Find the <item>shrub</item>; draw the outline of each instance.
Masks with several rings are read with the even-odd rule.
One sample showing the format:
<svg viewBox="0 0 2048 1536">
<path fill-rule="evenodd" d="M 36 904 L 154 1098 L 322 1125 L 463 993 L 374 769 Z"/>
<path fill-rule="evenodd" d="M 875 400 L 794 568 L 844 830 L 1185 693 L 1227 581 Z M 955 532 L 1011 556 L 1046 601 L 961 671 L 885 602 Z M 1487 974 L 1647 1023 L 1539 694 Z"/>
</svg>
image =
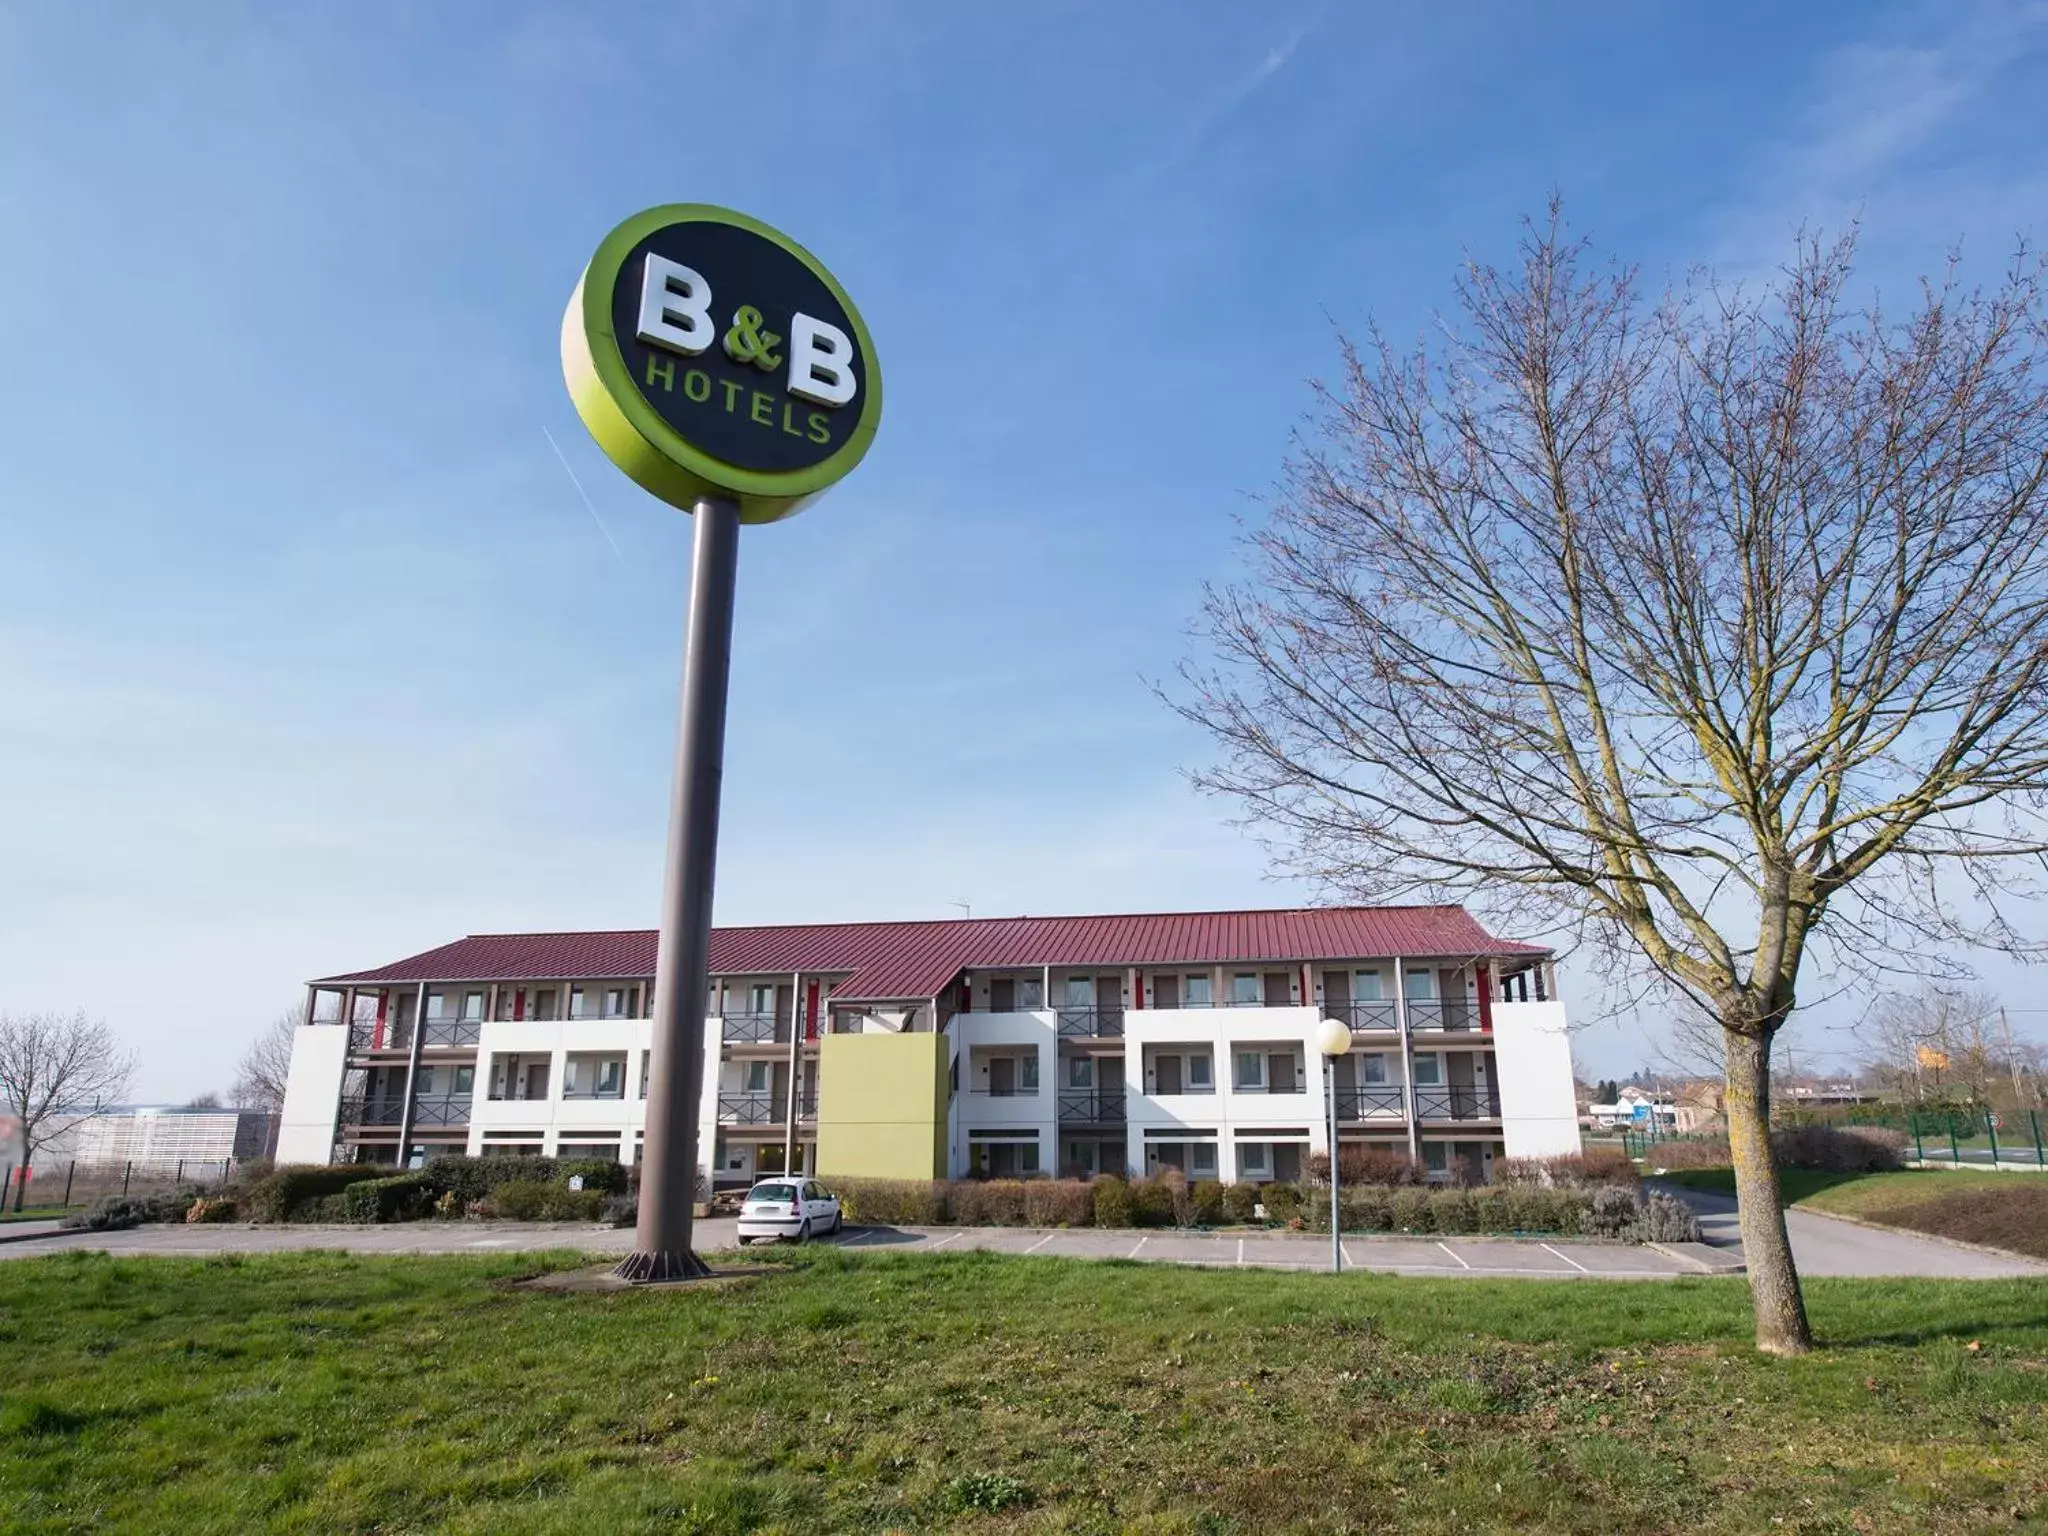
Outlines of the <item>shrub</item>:
<svg viewBox="0 0 2048 1536">
<path fill-rule="evenodd" d="M 572 1191 L 561 1185 L 550 1185 L 547 1199 L 543 1204 L 541 1220 L 595 1223 L 602 1220 L 607 1203 L 613 1197 L 597 1190 Z"/>
<path fill-rule="evenodd" d="M 1368 1185 L 1359 1189 L 1340 1189 L 1341 1216 L 1346 1230 L 1364 1232 L 1386 1231 L 1390 1224 L 1390 1191 L 1383 1187 Z"/>
<path fill-rule="evenodd" d="M 141 1201 L 114 1196 L 103 1199 L 91 1207 L 67 1213 L 60 1222 L 64 1227 L 94 1232 L 124 1230 L 139 1225 L 145 1220 L 145 1209 Z"/>
<path fill-rule="evenodd" d="M 1632 1190 L 1610 1185 L 1593 1190 L 1587 1216 L 1586 1231 L 1593 1236 L 1616 1238 L 1630 1235 L 1636 1225 L 1638 1210 L 1637 1193 Z"/>
<path fill-rule="evenodd" d="M 935 1181 L 856 1178 L 832 1181 L 829 1186 L 841 1203 L 843 1219 L 861 1225 L 938 1225 L 950 1220 L 948 1209 L 949 1185 Z"/>
<path fill-rule="evenodd" d="M 1194 1201 L 1190 1184 L 1184 1172 L 1169 1168 L 1161 1171 L 1158 1182 L 1165 1198 L 1170 1222 L 1175 1227 L 1185 1229 L 1195 1225 Z"/>
<path fill-rule="evenodd" d="M 1288 1224 L 1300 1219 L 1302 1214 L 1302 1192 L 1296 1185 L 1271 1182 L 1260 1189 L 1261 1200 L 1268 1220 Z"/>
<path fill-rule="evenodd" d="M 244 1201 L 247 1213 L 251 1220 L 273 1222 L 309 1219 L 317 1202 L 328 1196 L 336 1195 L 353 1183 L 390 1176 L 393 1170 L 389 1165 L 363 1164 L 332 1165 L 283 1165 L 250 1186 Z"/>
<path fill-rule="evenodd" d="M 1483 1223 L 1489 1212 L 1478 1194 L 1460 1187 L 1452 1187 L 1434 1191 L 1431 1198 L 1432 1229 L 1447 1234 L 1479 1232 L 1486 1229 Z"/>
<path fill-rule="evenodd" d="M 188 1224 L 233 1222 L 237 1216 L 237 1204 L 234 1198 L 227 1196 L 197 1198 L 186 1211 L 183 1219 Z"/>
<path fill-rule="evenodd" d="M 1661 1142 L 1649 1149 L 1646 1159 L 1652 1167 L 1675 1170 L 1729 1167 L 1733 1161 L 1726 1136 L 1710 1136 Z"/>
<path fill-rule="evenodd" d="M 637 1220 L 638 1197 L 620 1193 L 605 1197 L 599 1219 L 612 1227 L 621 1228 L 635 1225 Z"/>
<path fill-rule="evenodd" d="M 1256 1185 L 1243 1182 L 1234 1182 L 1223 1187 L 1223 1204 L 1226 1215 L 1235 1223 L 1249 1223 L 1257 1218 L 1258 1192 Z"/>
<path fill-rule="evenodd" d="M 1652 1191 L 1638 1215 L 1634 1236 L 1641 1242 L 1698 1242 L 1704 1239 L 1698 1216 L 1684 1201 L 1663 1191 Z"/>
<path fill-rule="evenodd" d="M 1022 1225 L 1026 1219 L 1027 1186 L 1024 1181 L 1012 1179 L 960 1180 L 952 1185 L 951 1207 L 953 1219 L 961 1224 L 980 1225 Z"/>
<path fill-rule="evenodd" d="M 581 1178 L 583 1191 L 607 1194 L 623 1193 L 627 1190 L 631 1168 L 613 1159 L 581 1158 L 557 1161 L 555 1169 L 555 1181 L 567 1186 L 571 1178 Z"/>
<path fill-rule="evenodd" d="M 493 1188 L 483 1201 L 488 1214 L 504 1219 L 526 1221 L 541 1220 L 554 1192 L 553 1186 L 542 1179 L 506 1181 Z"/>
<path fill-rule="evenodd" d="M 1129 1181 L 1133 1225 L 1141 1227 L 1165 1227 L 1173 1224 L 1174 1214 L 1171 1190 L 1162 1178 L 1140 1178 Z"/>
<path fill-rule="evenodd" d="M 1380 1147 L 1352 1147 L 1343 1149 L 1339 1162 L 1339 1173 L 1344 1184 L 1383 1187 L 1414 1187 L 1426 1184 L 1426 1172 L 1422 1164 L 1404 1153 Z"/>
<path fill-rule="evenodd" d="M 1225 1215 L 1226 1203 L 1224 1186 L 1216 1180 L 1201 1180 L 1194 1184 L 1190 1193 L 1190 1201 L 1193 1220 L 1196 1224 L 1213 1227 L 1222 1224 Z"/>
<path fill-rule="evenodd" d="M 435 1196 L 452 1192 L 463 1207 L 482 1199 L 505 1182 L 553 1182 L 559 1169 L 555 1159 L 501 1154 L 477 1157 L 449 1154 L 429 1158 L 421 1170 Z M 594 1160 L 575 1160 L 579 1169 Z M 615 1169 L 622 1165 L 608 1164 Z"/>
<path fill-rule="evenodd" d="M 1431 1190 L 1409 1187 L 1392 1190 L 1388 1197 L 1389 1226 L 1393 1231 L 1426 1232 L 1433 1230 L 1431 1203 Z"/>
<path fill-rule="evenodd" d="M 359 1224 L 376 1224 L 407 1220 L 424 1213 L 432 1200 L 426 1178 L 421 1173 L 403 1173 L 392 1177 L 356 1182 L 340 1193 L 347 1221 Z"/>
<path fill-rule="evenodd" d="M 1778 1165 L 1836 1172 L 1872 1172 L 1896 1170 L 1904 1166 L 1907 1137 L 1901 1132 L 1879 1127 L 1808 1124 L 1775 1131 L 1772 1136 L 1773 1149 Z"/>
<path fill-rule="evenodd" d="M 1095 1226 L 1110 1228 L 1128 1227 L 1135 1224 L 1135 1207 L 1131 1187 L 1125 1180 L 1114 1175 L 1101 1175 L 1094 1179 L 1090 1186 Z"/>
<path fill-rule="evenodd" d="M 1039 1226 L 1075 1227 L 1088 1225 L 1094 1215 L 1090 1186 L 1084 1181 L 1072 1179 L 1049 1180 L 1041 1179 L 1027 1182 L 1024 1186 L 1025 1218 L 1029 1224 Z"/>
<path fill-rule="evenodd" d="M 344 1192 L 338 1192 L 317 1197 L 302 1208 L 292 1219 L 305 1222 L 329 1224 L 342 1223 L 348 1219 Z"/>
</svg>

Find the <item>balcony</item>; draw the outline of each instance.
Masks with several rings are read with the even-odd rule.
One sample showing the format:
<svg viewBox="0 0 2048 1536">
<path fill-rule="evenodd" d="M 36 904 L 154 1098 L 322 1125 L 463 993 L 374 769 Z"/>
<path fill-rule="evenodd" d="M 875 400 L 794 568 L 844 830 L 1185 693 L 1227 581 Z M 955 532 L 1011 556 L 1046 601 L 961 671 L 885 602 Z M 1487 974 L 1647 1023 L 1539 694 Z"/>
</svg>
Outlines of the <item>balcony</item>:
<svg viewBox="0 0 2048 1536">
<path fill-rule="evenodd" d="M 743 1092 L 721 1092 L 718 1097 L 717 1116 L 719 1124 L 739 1126 L 768 1126 L 781 1124 L 777 1095 L 769 1091 Z"/>
<path fill-rule="evenodd" d="M 1057 1118 L 1061 1124 L 1122 1124 L 1126 1118 L 1125 1098 L 1121 1091 L 1107 1092 L 1088 1090 L 1070 1090 L 1059 1093 L 1057 1105 Z"/>
<path fill-rule="evenodd" d="M 399 1100 L 377 1100 L 369 1101 L 359 1098 L 341 1100 L 338 1112 L 338 1123 L 348 1126 L 377 1127 L 397 1127 L 401 1122 L 404 1109 Z"/>
<path fill-rule="evenodd" d="M 562 1095 L 564 1101 L 622 1100 L 626 1097 L 623 1081 L 614 1080 L 587 1087 L 566 1087 Z"/>
<path fill-rule="evenodd" d="M 765 1044 L 788 1043 L 790 1022 L 771 1012 L 722 1013 L 721 1038 L 725 1044 Z"/>
<path fill-rule="evenodd" d="M 1497 1091 L 1490 1088 L 1418 1088 L 1415 1093 L 1417 1120 L 1475 1120 L 1496 1119 L 1500 1118 L 1500 1105 Z"/>
<path fill-rule="evenodd" d="M 1120 1006 L 1063 1006 L 1057 1010 L 1057 1034 L 1064 1038 L 1121 1038 L 1124 1033 L 1124 1009 Z"/>
<path fill-rule="evenodd" d="M 1030 1086 L 996 1087 L 969 1090 L 970 1097 L 1003 1099 L 1016 1098 L 1035 1098 L 1039 1096 L 1039 1088 L 1035 1085 Z"/>
<path fill-rule="evenodd" d="M 1338 1089 L 1336 1093 L 1336 1111 L 1340 1122 L 1382 1118 L 1405 1119 L 1404 1091 L 1397 1087 L 1382 1087 Z"/>
<path fill-rule="evenodd" d="M 429 1018 L 425 1023 L 422 1041 L 422 1049 L 474 1049 L 479 1044 L 482 1019 L 439 1019 Z"/>
<path fill-rule="evenodd" d="M 1464 999 L 1408 999 L 1405 1005 L 1408 1027 L 1411 1032 L 1476 1032 L 1480 1029 L 1477 1009 Z"/>
<path fill-rule="evenodd" d="M 818 1109 L 818 1089 L 814 1086 L 799 1095 L 797 1109 L 799 1119 L 815 1120 Z"/>
<path fill-rule="evenodd" d="M 472 1096 L 468 1094 L 424 1096 L 414 1101 L 413 1128 L 467 1125 L 471 1117 Z"/>
<path fill-rule="evenodd" d="M 1392 1032 L 1398 1029 L 1396 1005 L 1392 1000 L 1366 1000 L 1325 1006 L 1325 1015 L 1347 1023 L 1353 1032 Z"/>
<path fill-rule="evenodd" d="M 348 1052 L 352 1055 L 360 1055 L 375 1051 L 398 1051 L 409 1050 L 411 1042 L 411 1028 L 409 1023 L 379 1025 L 372 1021 L 359 1021 L 349 1026 Z"/>
</svg>

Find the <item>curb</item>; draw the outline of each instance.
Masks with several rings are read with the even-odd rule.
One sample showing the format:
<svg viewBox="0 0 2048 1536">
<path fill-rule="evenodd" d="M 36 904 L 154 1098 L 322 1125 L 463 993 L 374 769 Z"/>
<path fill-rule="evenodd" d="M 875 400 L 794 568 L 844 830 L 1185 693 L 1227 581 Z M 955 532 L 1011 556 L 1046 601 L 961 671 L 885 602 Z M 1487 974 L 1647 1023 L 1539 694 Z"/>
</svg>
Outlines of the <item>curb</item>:
<svg viewBox="0 0 2048 1536">
<path fill-rule="evenodd" d="M 1711 1275 L 1738 1275 L 1746 1272 L 1746 1261 L 1739 1256 L 1718 1260 L 1710 1260 L 1700 1254 L 1683 1250 L 1703 1248 L 1717 1254 L 1723 1251 L 1708 1244 L 1671 1244 L 1656 1242 L 1646 1242 L 1641 1246 L 1670 1258 L 1695 1273 Z"/>
<path fill-rule="evenodd" d="M 8 1229 L 19 1226 L 36 1227 L 39 1223 L 0 1223 L 0 1243 L 19 1242 L 42 1240 L 79 1233 L 83 1229 L 65 1228 L 53 1224 L 40 1230 L 16 1231 Z"/>
</svg>

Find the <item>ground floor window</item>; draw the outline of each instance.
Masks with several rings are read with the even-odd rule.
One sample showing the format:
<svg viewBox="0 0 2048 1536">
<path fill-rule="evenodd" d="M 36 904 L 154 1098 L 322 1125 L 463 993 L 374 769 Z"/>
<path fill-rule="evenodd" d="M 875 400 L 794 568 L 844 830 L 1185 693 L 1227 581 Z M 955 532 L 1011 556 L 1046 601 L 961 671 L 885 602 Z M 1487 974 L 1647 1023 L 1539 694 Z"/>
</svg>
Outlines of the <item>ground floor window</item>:
<svg viewBox="0 0 2048 1536">
<path fill-rule="evenodd" d="M 1104 1141 L 1097 1139 L 1069 1138 L 1061 1143 L 1060 1176 L 1070 1178 L 1090 1178 L 1106 1173 L 1122 1175 L 1126 1166 L 1126 1146 L 1122 1140 Z"/>
<path fill-rule="evenodd" d="M 483 1153 L 488 1156 L 530 1156 L 537 1157 L 542 1154 L 542 1144 L 538 1139 L 526 1140 L 513 1138 L 497 1139 L 487 1135 L 484 1142 Z"/>
<path fill-rule="evenodd" d="M 619 1161 L 620 1145 L 616 1138 L 600 1140 L 563 1140 L 558 1144 L 557 1157 L 567 1159 L 598 1159 L 612 1161 Z"/>
<path fill-rule="evenodd" d="M 1169 1168 L 1180 1171 L 1192 1180 L 1216 1179 L 1218 1175 L 1218 1148 L 1215 1140 L 1196 1139 L 1192 1140 L 1148 1142 L 1146 1149 L 1148 1175 Z"/>
<path fill-rule="evenodd" d="M 1299 1141 L 1243 1140 L 1236 1143 L 1236 1178 L 1244 1182 L 1298 1182 L 1302 1175 L 1302 1162 L 1305 1144 Z"/>
</svg>

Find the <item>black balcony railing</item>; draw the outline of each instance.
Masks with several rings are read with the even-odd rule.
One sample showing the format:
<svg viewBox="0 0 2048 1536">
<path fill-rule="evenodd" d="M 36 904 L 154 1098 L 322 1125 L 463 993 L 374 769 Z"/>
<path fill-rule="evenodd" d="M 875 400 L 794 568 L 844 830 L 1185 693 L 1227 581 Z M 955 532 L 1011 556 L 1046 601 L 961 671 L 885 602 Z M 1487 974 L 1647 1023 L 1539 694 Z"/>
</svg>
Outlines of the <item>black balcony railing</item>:
<svg viewBox="0 0 2048 1536">
<path fill-rule="evenodd" d="M 428 1019 L 425 1024 L 422 1040 L 423 1048 L 475 1048 L 480 1040 L 482 1019 Z"/>
<path fill-rule="evenodd" d="M 745 1012 L 722 1014 L 722 1040 L 730 1044 L 753 1044 L 787 1042 L 789 1038 L 789 1022 L 772 1012 Z"/>
<path fill-rule="evenodd" d="M 1037 1097 L 1040 1089 L 1035 1085 L 1025 1086 L 995 1087 L 969 1090 L 972 1096 L 997 1098 Z"/>
<path fill-rule="evenodd" d="M 777 1095 L 770 1091 L 752 1092 L 721 1093 L 718 1098 L 718 1123 L 743 1126 L 776 1124 L 781 1121 Z"/>
<path fill-rule="evenodd" d="M 798 1116 L 803 1119 L 815 1119 L 818 1109 L 818 1090 L 814 1087 L 800 1094 L 798 1100 Z"/>
<path fill-rule="evenodd" d="M 1497 1118 L 1501 1115 L 1498 1094 L 1491 1088 L 1418 1088 L 1415 1093 L 1417 1118 L 1423 1120 L 1461 1120 Z"/>
<path fill-rule="evenodd" d="M 1120 1038 L 1124 1033 L 1124 1008 L 1119 1006 L 1062 1006 L 1057 1011 L 1057 1034 L 1063 1037 Z"/>
<path fill-rule="evenodd" d="M 1441 1031 L 1476 1031 L 1479 1026 L 1476 1009 L 1464 999 L 1408 999 L 1405 1004 L 1408 1026 L 1411 1032 Z"/>
<path fill-rule="evenodd" d="M 1337 1089 L 1336 1108 L 1339 1121 L 1352 1121 L 1384 1117 L 1405 1118 L 1404 1092 L 1400 1088 L 1372 1087 L 1368 1088 Z"/>
<path fill-rule="evenodd" d="M 413 1122 L 414 1127 L 466 1125 L 471 1117 L 472 1094 L 422 1096 L 415 1100 Z"/>
<path fill-rule="evenodd" d="M 1111 1092 L 1073 1090 L 1061 1092 L 1058 1097 L 1057 1118 L 1062 1123 L 1122 1123 L 1126 1118 L 1125 1100 L 1121 1091 Z"/>
<path fill-rule="evenodd" d="M 1347 1003 L 1326 1006 L 1326 1014 L 1348 1024 L 1353 1031 L 1392 1031 L 1398 1028 L 1396 1005 L 1392 1000 L 1360 1000 Z"/>
<path fill-rule="evenodd" d="M 354 1098 L 341 1101 L 338 1116 L 339 1122 L 344 1125 L 375 1127 L 396 1127 L 401 1123 L 403 1108 L 401 1101 L 384 1099 L 372 1100 Z"/>
</svg>

